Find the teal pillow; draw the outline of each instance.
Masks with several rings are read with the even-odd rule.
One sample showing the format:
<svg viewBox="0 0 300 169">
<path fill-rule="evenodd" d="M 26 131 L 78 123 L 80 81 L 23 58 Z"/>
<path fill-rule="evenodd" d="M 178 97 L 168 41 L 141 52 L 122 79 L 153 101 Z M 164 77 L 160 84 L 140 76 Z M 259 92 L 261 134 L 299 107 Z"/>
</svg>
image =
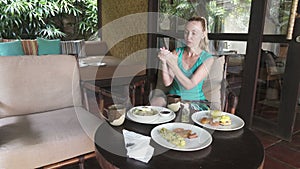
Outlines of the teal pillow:
<svg viewBox="0 0 300 169">
<path fill-rule="evenodd" d="M 0 56 L 17 56 L 24 55 L 24 53 L 21 41 L 17 40 L 18 41 L 4 42 L 0 43 Z"/>
<path fill-rule="evenodd" d="M 57 54 L 61 54 L 61 50 L 60 39 L 58 39 L 50 40 L 41 38 L 37 38 L 38 50 L 38 55 L 46 55 Z"/>
</svg>

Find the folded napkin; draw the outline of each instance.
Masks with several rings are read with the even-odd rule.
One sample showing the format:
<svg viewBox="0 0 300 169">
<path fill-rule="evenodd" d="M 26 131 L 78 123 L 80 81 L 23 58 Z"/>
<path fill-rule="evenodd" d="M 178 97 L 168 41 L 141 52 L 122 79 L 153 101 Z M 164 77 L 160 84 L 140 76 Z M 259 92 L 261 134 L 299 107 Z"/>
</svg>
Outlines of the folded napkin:
<svg viewBox="0 0 300 169">
<path fill-rule="evenodd" d="M 150 142 L 151 138 L 147 136 L 142 135 L 134 132 L 123 129 L 123 134 L 125 143 L 125 147 L 127 150 L 127 155 L 131 158 L 147 163 L 151 159 L 154 152 L 154 149 L 151 145 L 150 147 Z"/>
</svg>

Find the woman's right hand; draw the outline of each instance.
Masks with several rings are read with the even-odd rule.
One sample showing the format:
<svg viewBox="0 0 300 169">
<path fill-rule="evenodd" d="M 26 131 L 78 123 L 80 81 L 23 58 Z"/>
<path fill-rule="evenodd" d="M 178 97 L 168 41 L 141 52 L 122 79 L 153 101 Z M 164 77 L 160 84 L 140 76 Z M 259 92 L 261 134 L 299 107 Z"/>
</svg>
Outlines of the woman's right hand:
<svg viewBox="0 0 300 169">
<path fill-rule="evenodd" d="M 160 48 L 160 53 L 159 51 L 158 58 L 164 63 L 166 63 L 166 60 L 167 54 L 168 56 L 171 52 L 164 47 Z"/>
</svg>

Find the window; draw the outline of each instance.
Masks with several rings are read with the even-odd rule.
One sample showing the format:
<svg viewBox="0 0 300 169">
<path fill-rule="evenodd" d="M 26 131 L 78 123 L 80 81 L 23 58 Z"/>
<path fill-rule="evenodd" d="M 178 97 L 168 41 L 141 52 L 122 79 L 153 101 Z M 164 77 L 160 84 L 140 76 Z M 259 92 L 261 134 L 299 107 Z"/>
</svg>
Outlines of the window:
<svg viewBox="0 0 300 169">
<path fill-rule="evenodd" d="M 160 13 L 158 21 L 158 31 L 163 37 L 172 35 L 173 40 L 167 40 L 166 38 L 164 42 L 168 42 L 173 43 L 166 46 L 175 47 L 182 44 L 184 26 L 187 19 L 195 15 L 199 16 L 203 16 L 207 18 L 208 26 L 209 38 L 211 42 L 210 45 L 211 52 L 215 54 L 222 54 L 228 51 L 235 51 L 245 53 L 246 49 L 246 44 L 240 42 L 230 41 L 231 39 L 222 39 L 219 34 L 224 34 L 228 33 L 233 34 L 244 34 L 248 33 L 250 14 L 251 0 L 212 0 L 208 1 L 204 0 L 160 0 L 159 7 L 159 11 Z M 214 34 L 218 34 L 217 38 L 215 38 Z M 223 41 L 225 40 L 230 40 L 228 41 Z"/>
<path fill-rule="evenodd" d="M 290 0 L 268 0 L 268 5 L 266 13 L 265 23 L 264 34 L 282 34 L 286 35 L 287 33 L 287 29 L 289 20 L 291 5 L 292 1 Z"/>
</svg>

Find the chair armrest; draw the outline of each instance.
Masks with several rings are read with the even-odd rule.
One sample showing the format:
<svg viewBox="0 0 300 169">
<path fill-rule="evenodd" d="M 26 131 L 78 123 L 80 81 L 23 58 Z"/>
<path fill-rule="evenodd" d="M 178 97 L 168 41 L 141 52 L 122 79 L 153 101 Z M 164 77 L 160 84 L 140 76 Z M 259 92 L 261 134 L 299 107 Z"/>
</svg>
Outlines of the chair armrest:
<svg viewBox="0 0 300 169">
<path fill-rule="evenodd" d="M 94 91 L 93 92 L 101 94 L 105 96 L 112 97 L 112 96 L 111 92 L 103 88 L 101 88 L 97 86 L 87 82 L 82 82 L 82 86 L 84 90 L 86 89 L 90 91 Z"/>
<path fill-rule="evenodd" d="M 232 114 L 235 114 L 236 109 L 238 102 L 238 97 L 233 91 L 229 91 L 229 93 L 227 94 L 225 106 L 224 111 L 228 112 Z"/>
<path fill-rule="evenodd" d="M 89 104 L 88 91 L 95 92 L 93 93 L 98 94 L 99 98 L 98 97 L 97 102 L 100 113 L 103 113 L 104 107 L 104 100 L 103 96 L 111 97 L 111 94 L 107 91 L 99 87 L 88 82 L 82 82 L 81 85 L 83 90 L 84 104 L 85 107 L 89 112 L 90 110 Z"/>
<path fill-rule="evenodd" d="M 100 113 L 104 111 L 104 105 L 105 99 L 103 98 L 107 97 L 110 98 L 114 100 L 122 100 L 120 101 L 124 102 L 127 100 L 123 98 L 122 97 L 115 94 L 112 94 L 111 91 L 107 90 L 108 89 L 101 88 L 95 85 L 88 82 L 82 82 L 81 84 L 83 89 L 84 101 L 85 101 L 84 104 L 87 110 L 89 110 L 89 106 L 88 99 L 87 91 L 91 91 L 96 93 L 97 95 L 98 93 L 98 98 L 97 102 Z"/>
</svg>

